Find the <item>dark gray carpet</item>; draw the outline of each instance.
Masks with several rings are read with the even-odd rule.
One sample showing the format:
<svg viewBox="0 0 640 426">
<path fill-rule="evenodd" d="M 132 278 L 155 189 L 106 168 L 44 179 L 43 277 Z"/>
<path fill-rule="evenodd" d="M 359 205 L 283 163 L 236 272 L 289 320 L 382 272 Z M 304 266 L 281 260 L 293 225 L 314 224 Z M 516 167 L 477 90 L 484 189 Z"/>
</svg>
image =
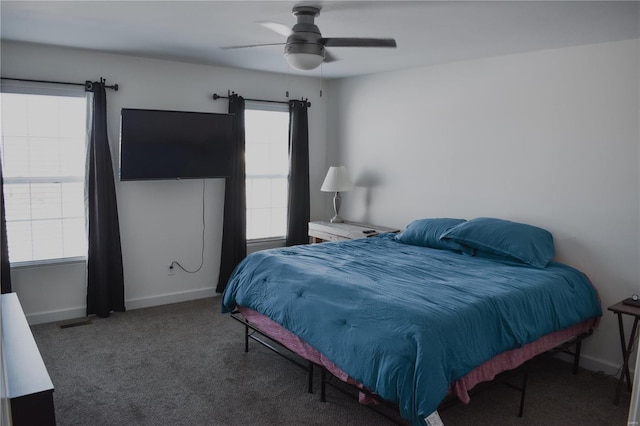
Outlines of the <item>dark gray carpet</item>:
<svg viewBox="0 0 640 426">
<path fill-rule="evenodd" d="M 55 387 L 54 398 L 58 425 L 388 425 L 393 423 L 329 387 L 326 404 L 319 401 L 319 379 L 313 395 L 306 392 L 306 372 L 252 341 L 249 353 L 243 352 L 243 330 L 240 324 L 220 313 L 218 297 L 115 314 L 107 319 L 94 318 L 91 324 L 61 329 L 58 324 L 35 325 L 32 329 Z M 569 365 L 553 358 L 536 364 L 531 368 L 524 417 L 517 418 L 519 393 L 503 385 L 497 385 L 473 397 L 470 406 L 459 404 L 440 413 L 445 425 L 625 425 L 630 395 L 625 391 L 618 407 L 612 404 L 616 383 L 614 379 L 586 371 L 574 376 Z"/>
</svg>

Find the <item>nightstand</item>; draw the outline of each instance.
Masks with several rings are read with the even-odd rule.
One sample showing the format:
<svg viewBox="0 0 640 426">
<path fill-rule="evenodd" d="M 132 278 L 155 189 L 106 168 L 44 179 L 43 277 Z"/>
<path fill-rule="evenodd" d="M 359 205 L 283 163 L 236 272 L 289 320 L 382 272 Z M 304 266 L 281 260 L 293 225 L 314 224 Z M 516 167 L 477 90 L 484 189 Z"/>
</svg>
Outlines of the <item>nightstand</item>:
<svg viewBox="0 0 640 426">
<path fill-rule="evenodd" d="M 308 223 L 308 234 L 312 239 L 313 244 L 325 241 L 332 241 L 349 240 L 370 237 L 383 233 L 391 232 L 395 233 L 400 231 L 397 229 L 384 227 L 380 226 L 351 222 L 334 223 L 326 221 L 314 221 Z"/>
<path fill-rule="evenodd" d="M 628 392 L 632 392 L 632 383 L 629 368 L 629 358 L 631 354 L 640 318 L 640 307 L 626 304 L 625 305 L 622 301 L 609 307 L 608 310 L 617 314 L 619 328 L 621 347 L 623 358 L 623 362 L 622 371 L 621 371 L 614 401 L 614 405 L 618 405 L 622 387 L 626 379 Z M 634 320 L 628 343 L 625 342 L 625 334 L 622 316 L 623 314 L 633 316 Z"/>
</svg>

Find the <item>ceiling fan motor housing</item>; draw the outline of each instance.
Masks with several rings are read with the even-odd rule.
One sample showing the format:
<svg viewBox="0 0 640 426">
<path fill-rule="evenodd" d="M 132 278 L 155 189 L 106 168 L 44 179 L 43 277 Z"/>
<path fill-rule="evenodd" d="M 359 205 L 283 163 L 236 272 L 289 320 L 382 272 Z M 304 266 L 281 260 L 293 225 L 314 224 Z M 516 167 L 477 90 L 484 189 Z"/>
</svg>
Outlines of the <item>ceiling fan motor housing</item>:
<svg viewBox="0 0 640 426">
<path fill-rule="evenodd" d="M 292 33 L 287 39 L 285 47 L 285 56 L 291 53 L 304 53 L 322 56 L 324 59 L 325 53 L 325 48 L 321 41 L 322 36 L 319 29 L 314 22 L 315 17 L 319 16 L 320 10 L 317 8 L 309 6 L 298 6 L 293 9 L 293 15 L 297 17 L 297 22 L 292 29 Z"/>
<path fill-rule="evenodd" d="M 291 53 L 295 54 L 300 53 L 304 53 L 318 55 L 324 58 L 325 54 L 325 49 L 323 45 L 310 42 L 289 42 L 289 40 L 285 46 L 285 56 Z"/>
</svg>

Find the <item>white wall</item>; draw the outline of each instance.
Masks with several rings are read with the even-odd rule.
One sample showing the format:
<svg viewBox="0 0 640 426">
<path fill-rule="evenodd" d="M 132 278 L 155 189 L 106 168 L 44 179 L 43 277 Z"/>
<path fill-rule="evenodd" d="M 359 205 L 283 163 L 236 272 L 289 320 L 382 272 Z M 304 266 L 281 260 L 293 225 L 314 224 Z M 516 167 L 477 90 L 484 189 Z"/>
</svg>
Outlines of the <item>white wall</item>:
<svg viewBox="0 0 640 426">
<path fill-rule="evenodd" d="M 638 39 L 490 58 L 340 80 L 329 83 L 329 122 L 335 124 L 328 136 L 329 165 L 345 164 L 357 188 L 343 195 L 343 218 L 403 228 L 413 219 L 429 217 L 472 217 L 491 216 L 530 223 L 548 229 L 554 235 L 558 260 L 583 270 L 591 279 L 600 293 L 604 312 L 600 328 L 583 345 L 587 366 L 614 372 L 621 362 L 617 322 L 606 307 L 640 290 L 639 257 L 639 74 Z"/>
<path fill-rule="evenodd" d="M 310 174 L 312 188 L 320 186 L 326 170 L 326 98 L 319 98 L 319 82 L 314 78 L 289 76 L 209 66 L 3 41 L 1 46 L 2 76 L 9 77 L 78 82 L 106 77 L 108 84 L 118 83 L 121 90 L 107 92 L 108 117 L 113 159 L 117 169 L 118 157 L 119 116 L 121 107 L 216 112 L 227 112 L 227 100 L 212 100 L 213 92 L 226 95 L 228 88 L 248 98 L 286 100 L 287 89 L 292 99 L 308 98 L 312 105 L 309 112 Z M 206 182 L 206 238 L 204 267 L 198 274 L 187 274 L 178 270 L 174 276 L 167 276 L 167 264 L 174 259 L 192 270 L 201 263 L 201 231 L 202 181 L 116 182 L 124 266 L 126 308 L 130 309 L 214 295 L 219 269 L 224 193 L 224 180 L 209 178 Z M 17 292 L 29 321 L 33 323 L 83 316 L 86 304 L 86 289 L 84 279 L 84 263 L 14 269 L 12 273 L 13 290 Z M 324 209 L 324 198 L 311 192 L 311 216 L 321 216 Z"/>
</svg>

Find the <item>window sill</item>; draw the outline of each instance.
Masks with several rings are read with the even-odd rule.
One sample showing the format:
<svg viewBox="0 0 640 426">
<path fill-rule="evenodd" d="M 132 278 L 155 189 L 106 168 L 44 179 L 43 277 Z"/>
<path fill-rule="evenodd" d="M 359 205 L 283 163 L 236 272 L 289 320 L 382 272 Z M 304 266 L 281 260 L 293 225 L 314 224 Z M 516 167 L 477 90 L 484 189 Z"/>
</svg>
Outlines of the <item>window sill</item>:
<svg viewBox="0 0 640 426">
<path fill-rule="evenodd" d="M 247 241 L 247 245 L 256 244 L 266 243 L 275 242 L 282 242 L 286 241 L 284 236 L 279 236 L 281 237 L 272 237 L 264 238 L 248 239 Z"/>
<path fill-rule="evenodd" d="M 247 240 L 247 255 L 257 251 L 274 248 L 283 247 L 285 246 L 285 237 L 273 237 L 271 238 L 266 238 Z"/>
<path fill-rule="evenodd" d="M 10 265 L 10 269 L 21 269 L 34 268 L 54 266 L 59 266 L 69 264 L 86 263 L 86 257 L 82 256 L 77 256 L 79 257 L 74 257 L 53 259 L 49 259 L 32 261 L 12 262 Z"/>
</svg>

